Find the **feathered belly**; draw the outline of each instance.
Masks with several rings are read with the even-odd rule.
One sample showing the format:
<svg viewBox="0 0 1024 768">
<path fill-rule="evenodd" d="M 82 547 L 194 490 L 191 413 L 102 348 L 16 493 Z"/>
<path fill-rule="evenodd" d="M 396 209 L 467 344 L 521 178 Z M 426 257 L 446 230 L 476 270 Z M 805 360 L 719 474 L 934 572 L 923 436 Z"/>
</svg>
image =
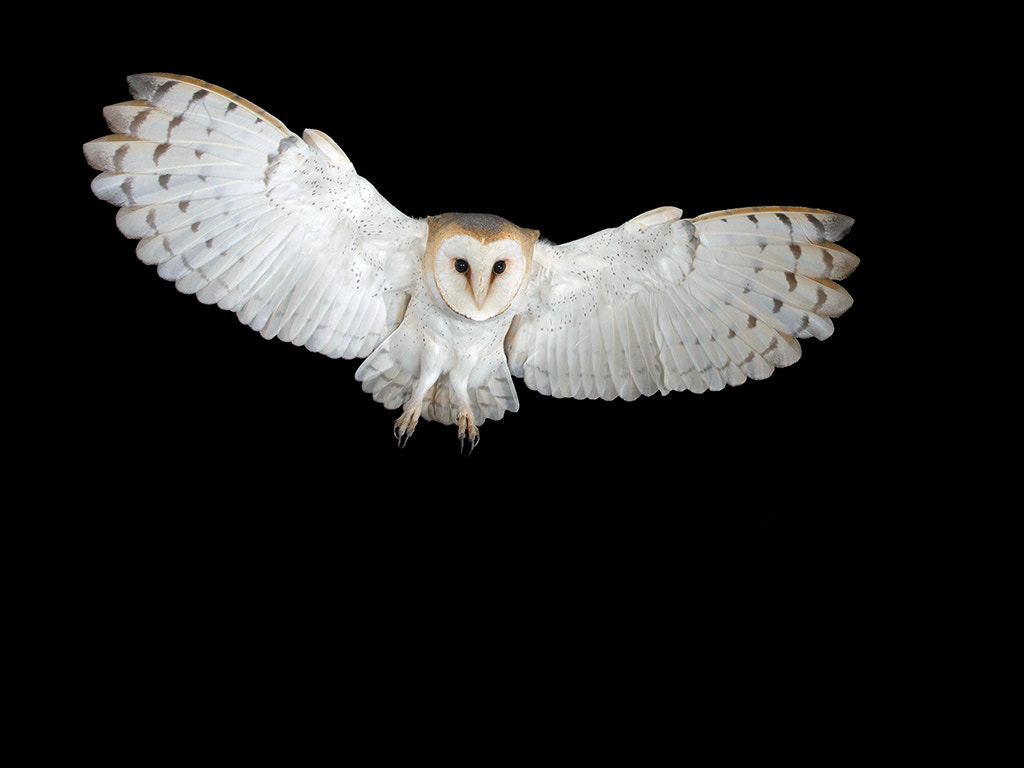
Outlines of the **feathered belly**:
<svg viewBox="0 0 1024 768">
<path fill-rule="evenodd" d="M 446 308 L 438 308 L 432 301 L 413 298 L 402 323 L 374 350 L 357 371 L 356 377 L 375 400 L 390 409 L 407 408 L 419 404 L 424 418 L 446 424 L 455 424 L 460 411 L 468 407 L 478 424 L 488 419 L 497 420 L 507 411 L 518 411 L 518 399 L 502 346 L 512 318 L 499 317 L 489 321 L 477 322 L 460 317 Z"/>
</svg>

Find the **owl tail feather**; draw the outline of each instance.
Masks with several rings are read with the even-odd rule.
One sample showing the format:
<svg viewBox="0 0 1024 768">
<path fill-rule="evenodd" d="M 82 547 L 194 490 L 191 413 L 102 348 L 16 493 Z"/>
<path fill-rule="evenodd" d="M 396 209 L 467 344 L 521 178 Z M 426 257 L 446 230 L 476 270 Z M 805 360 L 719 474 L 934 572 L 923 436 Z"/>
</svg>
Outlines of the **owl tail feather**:
<svg viewBox="0 0 1024 768">
<path fill-rule="evenodd" d="M 469 403 L 478 425 L 489 419 L 500 420 L 506 411 L 516 412 L 519 408 L 518 398 L 512 378 L 504 362 L 500 370 L 496 370 L 479 386 L 469 388 Z M 460 409 L 448 376 L 442 376 L 429 391 L 425 403 L 424 414 L 426 418 L 445 424 L 456 424 Z"/>
</svg>

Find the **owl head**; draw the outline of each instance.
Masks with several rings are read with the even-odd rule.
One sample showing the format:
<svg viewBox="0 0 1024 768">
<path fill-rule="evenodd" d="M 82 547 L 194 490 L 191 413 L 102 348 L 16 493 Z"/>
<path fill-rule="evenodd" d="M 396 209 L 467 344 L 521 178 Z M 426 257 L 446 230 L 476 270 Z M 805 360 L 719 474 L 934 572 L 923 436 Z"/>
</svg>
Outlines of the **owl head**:
<svg viewBox="0 0 1024 768">
<path fill-rule="evenodd" d="M 478 321 L 487 320 L 501 314 L 510 306 L 530 272 L 534 247 L 540 232 L 521 228 L 500 217 L 487 214 L 449 213 L 426 218 L 429 228 L 427 247 L 423 263 L 425 279 L 436 286 L 440 298 L 451 310 L 467 318 Z"/>
</svg>

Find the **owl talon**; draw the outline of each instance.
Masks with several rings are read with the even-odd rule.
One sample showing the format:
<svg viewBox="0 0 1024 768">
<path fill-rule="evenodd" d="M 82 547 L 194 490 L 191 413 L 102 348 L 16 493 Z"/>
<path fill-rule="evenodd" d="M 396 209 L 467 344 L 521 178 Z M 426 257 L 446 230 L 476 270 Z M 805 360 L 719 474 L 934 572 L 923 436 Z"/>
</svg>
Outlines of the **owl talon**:
<svg viewBox="0 0 1024 768">
<path fill-rule="evenodd" d="M 471 453 L 479 441 L 479 431 L 471 413 L 467 411 L 463 411 L 457 418 L 458 430 L 458 435 L 460 443 L 460 453 L 464 451 L 466 438 L 468 438 L 469 442 L 469 453 Z"/>
<path fill-rule="evenodd" d="M 398 442 L 399 448 L 403 448 L 413 433 L 419 420 L 421 409 L 418 407 L 413 407 L 405 410 L 399 418 L 394 421 L 393 432 Z"/>
</svg>

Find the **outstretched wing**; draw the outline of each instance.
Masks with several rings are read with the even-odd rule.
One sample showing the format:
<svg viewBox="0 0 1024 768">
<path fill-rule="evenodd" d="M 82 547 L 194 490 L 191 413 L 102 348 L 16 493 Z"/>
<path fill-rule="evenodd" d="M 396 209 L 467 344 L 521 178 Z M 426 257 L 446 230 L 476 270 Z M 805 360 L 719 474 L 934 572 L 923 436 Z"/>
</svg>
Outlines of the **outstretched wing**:
<svg viewBox="0 0 1024 768">
<path fill-rule="evenodd" d="M 97 197 L 119 206 L 117 225 L 127 237 L 140 239 L 136 254 L 184 292 L 237 313 L 240 319 L 268 338 L 277 337 L 333 357 L 364 357 L 399 323 L 408 299 L 406 291 L 418 276 L 428 226 L 395 210 L 354 168 L 342 151 L 323 133 L 307 130 L 301 139 L 260 108 L 226 91 L 193 78 L 162 74 L 143 74 L 128 78 L 134 101 L 113 105 L 103 111 L 113 134 L 83 146 L 89 163 L 102 172 L 91 184 Z"/>
<path fill-rule="evenodd" d="M 534 390 L 557 397 L 623 399 L 684 389 L 699 392 L 767 377 L 777 367 L 790 365 L 800 357 L 799 338 L 828 338 L 834 329 L 830 318 L 842 314 L 853 302 L 847 291 L 833 281 L 849 276 L 859 262 L 853 254 L 835 244 L 853 225 L 849 217 L 815 209 L 778 207 L 734 209 L 682 220 L 679 208 L 659 208 L 624 224 L 563 245 L 540 242 L 535 249 L 533 274 L 505 345 L 511 371 Z"/>
</svg>

